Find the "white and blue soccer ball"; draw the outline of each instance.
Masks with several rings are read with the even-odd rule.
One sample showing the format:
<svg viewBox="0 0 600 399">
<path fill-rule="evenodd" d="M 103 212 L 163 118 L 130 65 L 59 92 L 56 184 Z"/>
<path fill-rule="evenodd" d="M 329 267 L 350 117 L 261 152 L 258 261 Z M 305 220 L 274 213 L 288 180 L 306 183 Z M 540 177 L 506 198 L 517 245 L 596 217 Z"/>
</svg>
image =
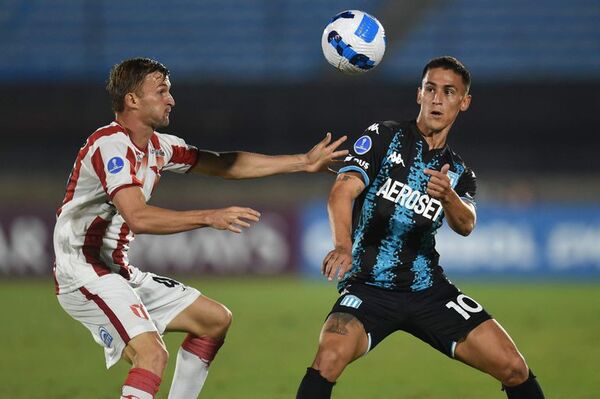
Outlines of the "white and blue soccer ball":
<svg viewBox="0 0 600 399">
<path fill-rule="evenodd" d="M 348 10 L 340 13 L 331 18 L 322 35 L 322 48 L 324 56 L 330 64 L 345 73 L 352 74 L 358 74 L 366 72 L 374 68 L 382 60 L 386 46 L 386 42 L 384 28 L 376 18 L 362 11 L 356 10 Z"/>
</svg>

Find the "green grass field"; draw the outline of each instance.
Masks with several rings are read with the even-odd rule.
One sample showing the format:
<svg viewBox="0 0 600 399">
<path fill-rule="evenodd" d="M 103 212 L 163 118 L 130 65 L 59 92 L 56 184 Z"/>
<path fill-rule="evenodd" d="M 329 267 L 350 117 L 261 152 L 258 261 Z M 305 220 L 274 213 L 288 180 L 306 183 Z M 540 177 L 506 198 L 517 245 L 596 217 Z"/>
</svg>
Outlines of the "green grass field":
<svg viewBox="0 0 600 399">
<path fill-rule="evenodd" d="M 337 294 L 332 285 L 295 279 L 212 279 L 200 280 L 183 278 L 184 283 L 198 287 L 207 295 L 226 304 L 234 312 L 234 322 L 225 345 L 214 362 L 202 398 L 255 399 L 293 398 L 298 384 L 313 357 L 321 324 Z M 3 326 L 0 330 L 0 398 L 23 399 L 78 399 L 116 399 L 129 366 L 121 363 L 109 371 L 105 369 L 101 347 L 95 344 L 86 329 L 63 312 L 55 299 L 51 281 L 0 281 Z M 508 330 L 541 381 L 548 399 L 600 398 L 600 284 L 488 284 L 456 281 L 463 290 L 483 304 Z M 449 359 L 407 334 L 397 333 L 385 341 L 366 357 L 349 366 L 338 382 L 333 397 L 346 399 L 505 398 L 498 383 L 489 377 Z M 168 334 L 165 339 L 172 355 L 158 398 L 166 398 L 173 370 L 176 351 L 183 334 Z"/>
</svg>

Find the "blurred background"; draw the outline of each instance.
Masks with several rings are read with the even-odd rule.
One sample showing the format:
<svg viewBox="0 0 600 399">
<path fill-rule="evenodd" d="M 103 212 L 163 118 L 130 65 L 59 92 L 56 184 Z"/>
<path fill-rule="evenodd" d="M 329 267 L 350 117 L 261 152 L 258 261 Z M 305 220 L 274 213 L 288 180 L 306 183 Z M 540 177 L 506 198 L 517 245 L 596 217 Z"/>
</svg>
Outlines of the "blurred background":
<svg viewBox="0 0 600 399">
<path fill-rule="evenodd" d="M 598 342 L 600 255 L 600 9 L 599 1 L 439 0 L 219 0 L 158 2 L 143 0 L 0 0 L 0 108 L 3 115 L 0 180 L 0 280 L 5 288 L 28 289 L 27 281 L 42 281 L 45 298 L 51 294 L 52 234 L 55 211 L 63 199 L 65 184 L 79 148 L 93 131 L 113 120 L 104 86 L 110 67 L 126 58 L 142 56 L 158 59 L 171 70 L 172 92 L 177 102 L 167 131 L 202 149 L 243 150 L 273 154 L 306 152 L 329 131 L 335 136 L 361 131 L 377 120 L 416 118 L 416 91 L 424 64 L 434 56 L 454 55 L 471 70 L 473 103 L 468 112 L 461 114 L 450 135 L 450 144 L 477 174 L 478 227 L 467 239 L 443 230 L 437 235 L 441 262 L 451 278 L 461 281 L 526 283 L 553 282 L 522 317 L 527 328 L 522 334 L 535 341 L 554 323 L 556 313 L 543 322 L 533 316 L 552 293 L 568 286 L 573 290 L 561 296 L 565 314 L 586 304 L 592 312 L 575 315 L 574 325 L 583 319 L 595 321 L 593 329 L 568 330 L 563 338 L 547 337 L 547 345 L 531 351 L 540 364 L 562 339 Z M 333 174 L 282 176 L 244 182 L 175 175 L 164 176 L 152 202 L 177 209 L 235 206 L 251 206 L 263 212 L 262 222 L 240 235 L 204 230 L 162 237 L 138 236 L 132 246 L 130 260 L 144 269 L 187 279 L 214 277 L 217 297 L 235 307 L 233 292 L 219 289 L 250 276 L 283 276 L 291 288 L 312 284 L 305 292 L 319 292 L 318 268 L 331 243 L 325 205 Z M 386 29 L 387 49 L 381 65 L 363 76 L 346 76 L 327 64 L 321 52 L 321 34 L 331 15 L 352 8 L 366 11 L 378 18 Z M 322 317 L 335 298 L 335 289 L 326 285 L 322 302 L 316 303 L 311 338 L 302 337 L 311 352 Z M 500 306 L 506 302 L 503 285 L 487 300 Z M 36 339 L 23 342 L 18 333 L 9 341 L 23 349 Z M 295 386 L 285 385 L 284 390 L 288 398 Z M 585 290 L 590 294 L 581 298 L 572 293 Z M 41 397 L 64 397 L 64 391 Z M 53 301 L 49 312 L 61 312 Z M 300 371 L 310 357 L 303 354 Z M 476 293 L 488 290 L 475 284 Z M 94 347 L 86 335 L 85 347 Z M 559 371 L 555 393 L 560 391 Z M 301 375 L 291 375 L 294 385 Z"/>
<path fill-rule="evenodd" d="M 403 1 L 227 0 L 157 2 L 139 1 L 2 0 L 0 4 L 0 84 L 3 119 L 0 218 L 0 276 L 48 275 L 52 264 L 51 235 L 54 211 L 63 199 L 65 184 L 78 150 L 88 135 L 113 119 L 104 85 L 111 65 L 139 55 L 156 58 L 170 68 L 176 104 L 168 131 L 203 149 L 256 151 L 272 154 L 305 152 L 329 130 L 336 136 L 361 131 L 376 120 L 415 118 L 418 111 L 415 98 L 423 65 L 434 56 L 450 54 L 465 62 L 473 77 L 471 109 L 460 116 L 450 136 L 450 144 L 477 173 L 478 183 L 479 226 L 468 240 L 442 231 L 438 241 L 446 269 L 462 273 L 525 274 L 563 277 L 600 275 L 600 163 L 597 156 L 600 143 L 600 4 L 593 0 L 525 2 L 514 0 Z M 254 205 L 266 215 L 262 223 L 240 237 L 205 230 L 158 239 L 140 236 L 133 246 L 132 259 L 149 270 L 191 273 L 246 274 L 313 273 L 330 244 L 324 204 L 333 175 L 297 175 L 242 182 L 175 176 L 164 177 L 153 203 L 178 208 L 237 205 Z M 349 7 L 363 9 L 379 18 L 386 30 L 388 46 L 382 64 L 364 76 L 345 76 L 327 64 L 321 54 L 320 35 L 330 16 Z"/>
</svg>

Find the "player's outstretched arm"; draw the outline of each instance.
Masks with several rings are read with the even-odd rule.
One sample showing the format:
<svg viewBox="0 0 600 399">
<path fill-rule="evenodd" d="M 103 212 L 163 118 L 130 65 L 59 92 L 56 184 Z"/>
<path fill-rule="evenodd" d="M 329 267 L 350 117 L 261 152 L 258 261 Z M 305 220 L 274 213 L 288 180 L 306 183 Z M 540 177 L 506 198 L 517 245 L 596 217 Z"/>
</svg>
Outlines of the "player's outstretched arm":
<svg viewBox="0 0 600 399">
<path fill-rule="evenodd" d="M 250 222 L 259 222 L 260 213 L 250 208 L 238 207 L 232 207 L 221 209 L 177 211 L 147 205 L 141 189 L 137 187 L 129 187 L 119 190 L 113 198 L 113 202 L 131 230 L 137 234 L 171 234 L 206 227 L 210 227 L 221 230 L 228 230 L 239 234 L 242 229 L 250 227 Z"/>
<path fill-rule="evenodd" d="M 332 142 L 331 134 L 327 133 L 325 138 L 314 146 L 311 150 L 304 154 L 271 156 L 262 154 L 238 151 L 217 153 L 208 151 L 200 151 L 198 155 L 198 161 L 192 172 L 223 177 L 229 179 L 241 179 L 254 178 L 286 173 L 327 171 L 328 167 L 340 157 L 344 156 L 349 152 L 345 150 L 335 151 L 346 139 L 346 135 Z"/>
<path fill-rule="evenodd" d="M 339 174 L 330 192 L 328 203 L 328 211 L 334 244 L 334 249 L 327 254 L 323 261 L 322 268 L 322 273 L 331 281 L 336 275 L 339 280 L 349 271 L 352 265 L 352 241 L 351 237 L 352 225 L 352 212 L 353 202 L 360 194 L 364 190 L 365 185 L 359 173 L 353 172 Z"/>
<path fill-rule="evenodd" d="M 475 207 L 471 204 L 464 202 L 452 188 L 447 173 L 449 169 L 449 165 L 445 163 L 440 171 L 427 169 L 423 172 L 431 176 L 427 188 L 428 195 L 441 201 L 445 216 L 449 226 L 457 233 L 466 236 L 470 234 L 475 227 L 476 217 Z"/>
</svg>

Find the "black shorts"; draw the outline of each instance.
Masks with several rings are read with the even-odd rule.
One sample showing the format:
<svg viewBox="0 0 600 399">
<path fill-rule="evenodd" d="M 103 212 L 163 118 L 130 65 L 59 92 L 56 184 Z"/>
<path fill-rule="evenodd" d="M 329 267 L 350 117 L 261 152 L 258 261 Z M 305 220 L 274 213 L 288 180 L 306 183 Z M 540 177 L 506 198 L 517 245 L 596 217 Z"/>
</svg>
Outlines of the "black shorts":
<svg viewBox="0 0 600 399">
<path fill-rule="evenodd" d="M 410 333 L 450 357 L 454 357 L 454 350 L 458 342 L 477 326 L 492 317 L 476 301 L 465 295 L 444 277 L 436 280 L 432 287 L 418 292 L 399 292 L 359 283 L 352 283 L 344 289 L 329 314 L 336 313 L 345 313 L 352 314 L 362 323 L 369 338 L 369 351 L 391 333 L 400 330 Z"/>
</svg>

